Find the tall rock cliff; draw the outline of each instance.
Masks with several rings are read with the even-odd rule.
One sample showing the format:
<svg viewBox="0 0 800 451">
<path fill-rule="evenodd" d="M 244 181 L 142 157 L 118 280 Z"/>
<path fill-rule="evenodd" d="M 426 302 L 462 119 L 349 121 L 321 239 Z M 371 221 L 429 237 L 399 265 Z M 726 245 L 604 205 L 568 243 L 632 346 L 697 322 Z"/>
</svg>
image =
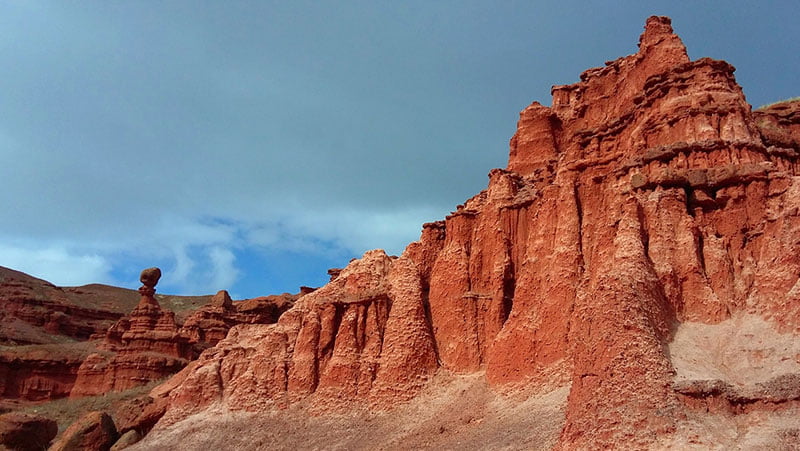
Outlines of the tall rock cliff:
<svg viewBox="0 0 800 451">
<path fill-rule="evenodd" d="M 177 421 L 218 402 L 230 409 L 257 410 L 304 400 L 324 406 L 365 401 L 384 407 L 412 397 L 437 370 L 462 375 L 481 371 L 495 389 L 525 386 L 570 387 L 558 447 L 565 449 L 670 445 L 670 437 L 692 437 L 694 409 L 717 405 L 739 413 L 752 409 L 796 409 L 800 393 L 800 367 L 795 346 L 800 328 L 800 182 L 797 160 L 800 149 L 800 105 L 792 102 L 753 112 L 736 82 L 731 64 L 707 58 L 691 61 L 667 17 L 650 17 L 640 38 L 638 52 L 582 73 L 578 83 L 553 87 L 552 107 L 534 103 L 521 112 L 517 130 L 511 140 L 508 168 L 491 170 L 488 188 L 458 207 L 446 220 L 424 225 L 420 240 L 410 244 L 399 258 L 374 250 L 347 265 L 329 284 L 305 296 L 274 325 L 238 326 L 176 377 L 164 423 Z M 738 379 L 728 366 L 691 357 L 701 345 L 696 331 L 708 326 L 720 357 L 750 345 L 733 324 L 741 324 L 787 345 L 753 357 L 753 367 L 774 369 Z"/>
</svg>

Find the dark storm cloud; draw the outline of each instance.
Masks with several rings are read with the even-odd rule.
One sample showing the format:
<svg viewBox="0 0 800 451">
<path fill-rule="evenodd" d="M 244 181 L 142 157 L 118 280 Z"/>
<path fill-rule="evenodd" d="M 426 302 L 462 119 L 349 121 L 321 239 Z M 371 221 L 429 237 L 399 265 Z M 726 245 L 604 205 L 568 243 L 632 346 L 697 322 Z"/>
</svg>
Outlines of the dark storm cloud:
<svg viewBox="0 0 800 451">
<path fill-rule="evenodd" d="M 354 255 L 370 247 L 388 247 L 395 253 L 418 235 L 420 222 L 442 218 L 454 206 L 485 187 L 487 170 L 504 165 L 518 112 L 534 99 L 549 105 L 549 85 L 576 81 L 579 71 L 633 51 L 645 18 L 654 12 L 671 14 L 693 57 L 706 55 L 728 59 L 739 68 L 738 76 L 755 104 L 796 95 L 797 43 L 791 3 L 771 9 L 681 5 L 657 11 L 643 3 L 586 8 L 583 3 L 403 2 L 9 2 L 0 5 L 0 97 L 0 205 L 5 213 L 0 224 L 0 265 L 16 266 L 64 284 L 114 279 L 112 269 L 125 264 L 123 255 L 146 255 L 171 261 L 173 279 L 186 282 L 179 289 L 199 286 L 192 275 L 202 265 L 216 286 L 232 283 L 249 269 L 236 267 L 236 255 L 268 248 L 291 248 L 314 255 L 332 247 Z M 730 30 L 738 25 L 774 45 L 767 48 Z M 767 77 L 769 90 L 762 88 L 759 77 Z"/>
</svg>

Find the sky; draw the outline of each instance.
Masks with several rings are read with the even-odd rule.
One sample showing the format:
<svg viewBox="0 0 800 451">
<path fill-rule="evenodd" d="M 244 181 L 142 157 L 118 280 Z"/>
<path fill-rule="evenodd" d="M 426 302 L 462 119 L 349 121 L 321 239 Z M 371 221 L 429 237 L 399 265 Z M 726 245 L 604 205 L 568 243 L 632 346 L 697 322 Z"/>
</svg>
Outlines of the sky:
<svg viewBox="0 0 800 451">
<path fill-rule="evenodd" d="M 549 106 L 551 85 L 577 82 L 581 71 L 634 52 L 647 16 L 670 15 L 693 60 L 705 56 L 728 61 L 737 68 L 736 77 L 753 107 L 800 95 L 800 3 L 793 1 L 524 1 L 224 1 L 65 1 L 0 0 L 0 257 L 0 264 L 64 286 L 100 283 L 137 288 L 140 269 L 158 265 L 164 272 L 158 292 L 191 295 L 227 290 L 237 299 L 298 290 L 299 285 L 319 286 L 327 282 L 327 268 L 342 267 L 368 249 L 381 248 L 396 255 L 419 236 L 422 223 L 441 219 L 459 204 L 486 187 L 489 169 L 505 166 L 519 111 L 535 100 Z"/>
</svg>

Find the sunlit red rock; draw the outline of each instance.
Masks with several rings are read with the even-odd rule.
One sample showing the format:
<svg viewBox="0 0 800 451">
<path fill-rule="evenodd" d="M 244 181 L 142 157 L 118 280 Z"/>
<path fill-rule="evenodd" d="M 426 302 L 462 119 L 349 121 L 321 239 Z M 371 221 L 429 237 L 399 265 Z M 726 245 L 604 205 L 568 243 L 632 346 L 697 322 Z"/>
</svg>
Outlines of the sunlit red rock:
<svg viewBox="0 0 800 451">
<path fill-rule="evenodd" d="M 210 304 L 199 309 L 187 317 L 180 329 L 179 334 L 198 350 L 214 345 L 225 337 L 230 329 L 236 324 L 267 324 L 276 322 L 282 313 L 287 310 L 299 296 L 288 294 L 264 296 L 236 302 L 232 301 L 227 291 L 222 290 L 213 297 Z"/>
<path fill-rule="evenodd" d="M 256 298 L 234 303 L 226 291 L 221 291 L 214 296 L 207 305 L 192 313 L 182 325 L 178 324 L 174 312 L 162 309 L 155 297 L 155 284 L 160 276 L 159 268 L 149 268 L 142 272 L 141 300 L 132 312 L 109 328 L 101 347 L 105 352 L 94 353 L 86 358 L 79 367 L 74 386 L 69 393 L 73 397 L 96 395 L 116 391 L 122 391 L 164 378 L 179 371 L 190 361 L 196 359 L 202 350 L 214 345 L 225 337 L 230 329 L 237 324 L 267 324 L 276 322 L 281 314 L 290 307 L 297 297 L 289 294 Z"/>
<path fill-rule="evenodd" d="M 798 425 L 800 365 L 797 335 L 800 331 L 800 182 L 798 171 L 799 102 L 784 102 L 753 113 L 734 77 L 731 64 L 705 57 L 692 62 L 667 17 L 650 17 L 640 38 L 638 52 L 582 73 L 578 83 L 553 87 L 552 107 L 534 103 L 523 111 L 510 144 L 508 168 L 490 171 L 488 188 L 465 202 L 443 221 L 424 224 L 421 237 L 398 258 L 372 250 L 342 269 L 330 270 L 330 283 L 303 296 L 273 324 L 240 324 L 159 389 L 152 410 L 167 410 L 154 433 L 208 407 L 259 411 L 294 404 L 329 409 L 366 405 L 384 409 L 416 396 L 437 371 L 453 375 L 483 374 L 493 390 L 512 392 L 519 387 L 568 391 L 556 449 L 682 449 L 689 445 L 712 449 L 722 438 L 700 427 L 717 413 L 743 427 L 769 429 L 773 412 L 782 419 L 779 435 L 759 442 L 768 449 L 790 444 Z M 220 324 L 229 304 L 223 297 L 197 323 Z M 745 355 L 748 364 L 731 369 Z"/>
</svg>

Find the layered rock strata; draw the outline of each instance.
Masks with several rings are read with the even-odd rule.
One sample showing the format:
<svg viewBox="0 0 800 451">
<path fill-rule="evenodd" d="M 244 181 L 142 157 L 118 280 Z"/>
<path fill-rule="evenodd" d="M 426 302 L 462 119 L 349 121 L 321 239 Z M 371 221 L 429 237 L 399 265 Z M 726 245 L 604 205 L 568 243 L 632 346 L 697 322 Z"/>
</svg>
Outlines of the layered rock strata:
<svg viewBox="0 0 800 451">
<path fill-rule="evenodd" d="M 155 296 L 155 287 L 161 275 L 159 268 L 148 268 L 143 271 L 140 278 L 143 285 L 139 289 L 141 296 L 140 302 L 128 317 L 122 319 L 108 329 L 102 348 L 112 352 L 106 354 L 96 353 L 87 357 L 79 367 L 75 384 L 70 393 L 70 397 L 81 397 L 129 389 L 172 374 L 183 368 L 192 356 L 191 348 L 186 339 L 180 336 L 174 313 L 167 310 L 162 310 Z"/>
<path fill-rule="evenodd" d="M 177 372 L 204 350 L 224 338 L 230 328 L 238 324 L 273 323 L 300 296 L 288 294 L 268 296 L 233 302 L 227 292 L 222 291 L 215 296 L 195 297 L 161 296 L 164 308 L 155 295 L 156 267 L 142 274 L 143 284 L 137 296 L 136 291 L 102 285 L 90 285 L 79 287 L 60 287 L 20 272 L 0 267 L 0 300 L 5 304 L 0 319 L 0 397 L 4 407 L 12 407 L 22 402 L 51 400 L 69 396 L 78 397 L 124 390 L 160 379 Z M 311 288 L 305 287 L 300 294 L 312 292 Z M 131 312 L 127 315 L 120 313 L 124 308 Z M 177 315 L 170 307 L 180 309 Z"/>
<path fill-rule="evenodd" d="M 373 250 L 332 275 L 330 283 L 301 299 L 273 325 L 238 326 L 174 379 L 165 424 L 219 402 L 231 408 L 258 409 L 306 399 L 324 405 L 370 400 L 381 406 L 413 396 L 429 375 L 441 369 L 456 373 L 483 372 L 494 387 L 551 385 L 571 387 L 558 447 L 563 449 L 646 448 L 679 431 L 692 399 L 712 394 L 758 401 L 759 390 L 737 391 L 720 382 L 675 382 L 676 371 L 667 349 L 681 324 L 715 324 L 744 315 L 765 319 L 776 332 L 793 336 L 800 332 L 800 182 L 797 162 L 800 133 L 797 102 L 751 111 L 728 63 L 707 58 L 691 61 L 666 17 L 650 17 L 640 39 L 638 52 L 582 73 L 578 83 L 554 87 L 551 108 L 535 103 L 521 112 L 517 130 L 511 140 L 508 168 L 490 171 L 488 189 L 465 202 L 443 221 L 425 224 L 419 241 L 409 245 L 398 259 Z M 769 392 L 785 408 L 795 408 L 798 397 L 795 388 Z M 778 381 L 795 381 L 795 375 L 779 375 Z"/>
<path fill-rule="evenodd" d="M 89 355 L 80 365 L 74 385 L 69 393 L 72 398 L 125 390 L 164 378 L 177 372 L 198 356 L 202 350 L 214 345 L 225 337 L 230 329 L 239 324 L 273 324 L 283 312 L 289 308 L 297 297 L 289 294 L 256 298 L 234 303 L 227 292 L 223 290 L 216 294 L 207 305 L 190 314 L 182 325 L 177 322 L 174 312 L 162 309 L 155 297 L 154 283 L 149 286 L 145 283 L 140 289 L 141 297 L 139 305 L 126 317 L 120 320 L 108 329 L 100 347 L 105 351 Z M 143 271 L 143 283 L 156 279 L 154 270 L 146 279 Z"/>
<path fill-rule="evenodd" d="M 273 295 L 253 298 L 238 302 L 233 302 L 227 291 L 223 290 L 216 294 L 208 305 L 201 308 L 187 317 L 179 331 L 180 336 L 184 337 L 198 351 L 214 345 L 225 337 L 232 327 L 239 324 L 268 324 L 276 322 L 282 313 L 290 308 L 298 296 L 285 293 L 281 295 Z"/>
<path fill-rule="evenodd" d="M 90 343 L 74 343 L 57 346 L 53 345 L 33 345 L 8 348 L 0 348 L 0 398 L 15 400 L 40 401 L 60 398 L 68 396 L 72 390 L 80 367 L 86 358 L 98 350 Z"/>
<path fill-rule="evenodd" d="M 0 316 L 0 344 L 17 345 L 62 343 L 66 340 L 85 340 L 94 334 L 103 332 L 115 321 L 123 317 L 123 312 L 115 309 L 112 302 L 108 305 L 101 305 L 91 302 L 79 302 L 87 295 L 102 290 L 102 286 L 63 288 L 20 272 L 0 267 L 0 302 L 3 306 Z M 134 292 L 126 293 L 121 289 L 117 297 L 126 299 Z"/>
</svg>

